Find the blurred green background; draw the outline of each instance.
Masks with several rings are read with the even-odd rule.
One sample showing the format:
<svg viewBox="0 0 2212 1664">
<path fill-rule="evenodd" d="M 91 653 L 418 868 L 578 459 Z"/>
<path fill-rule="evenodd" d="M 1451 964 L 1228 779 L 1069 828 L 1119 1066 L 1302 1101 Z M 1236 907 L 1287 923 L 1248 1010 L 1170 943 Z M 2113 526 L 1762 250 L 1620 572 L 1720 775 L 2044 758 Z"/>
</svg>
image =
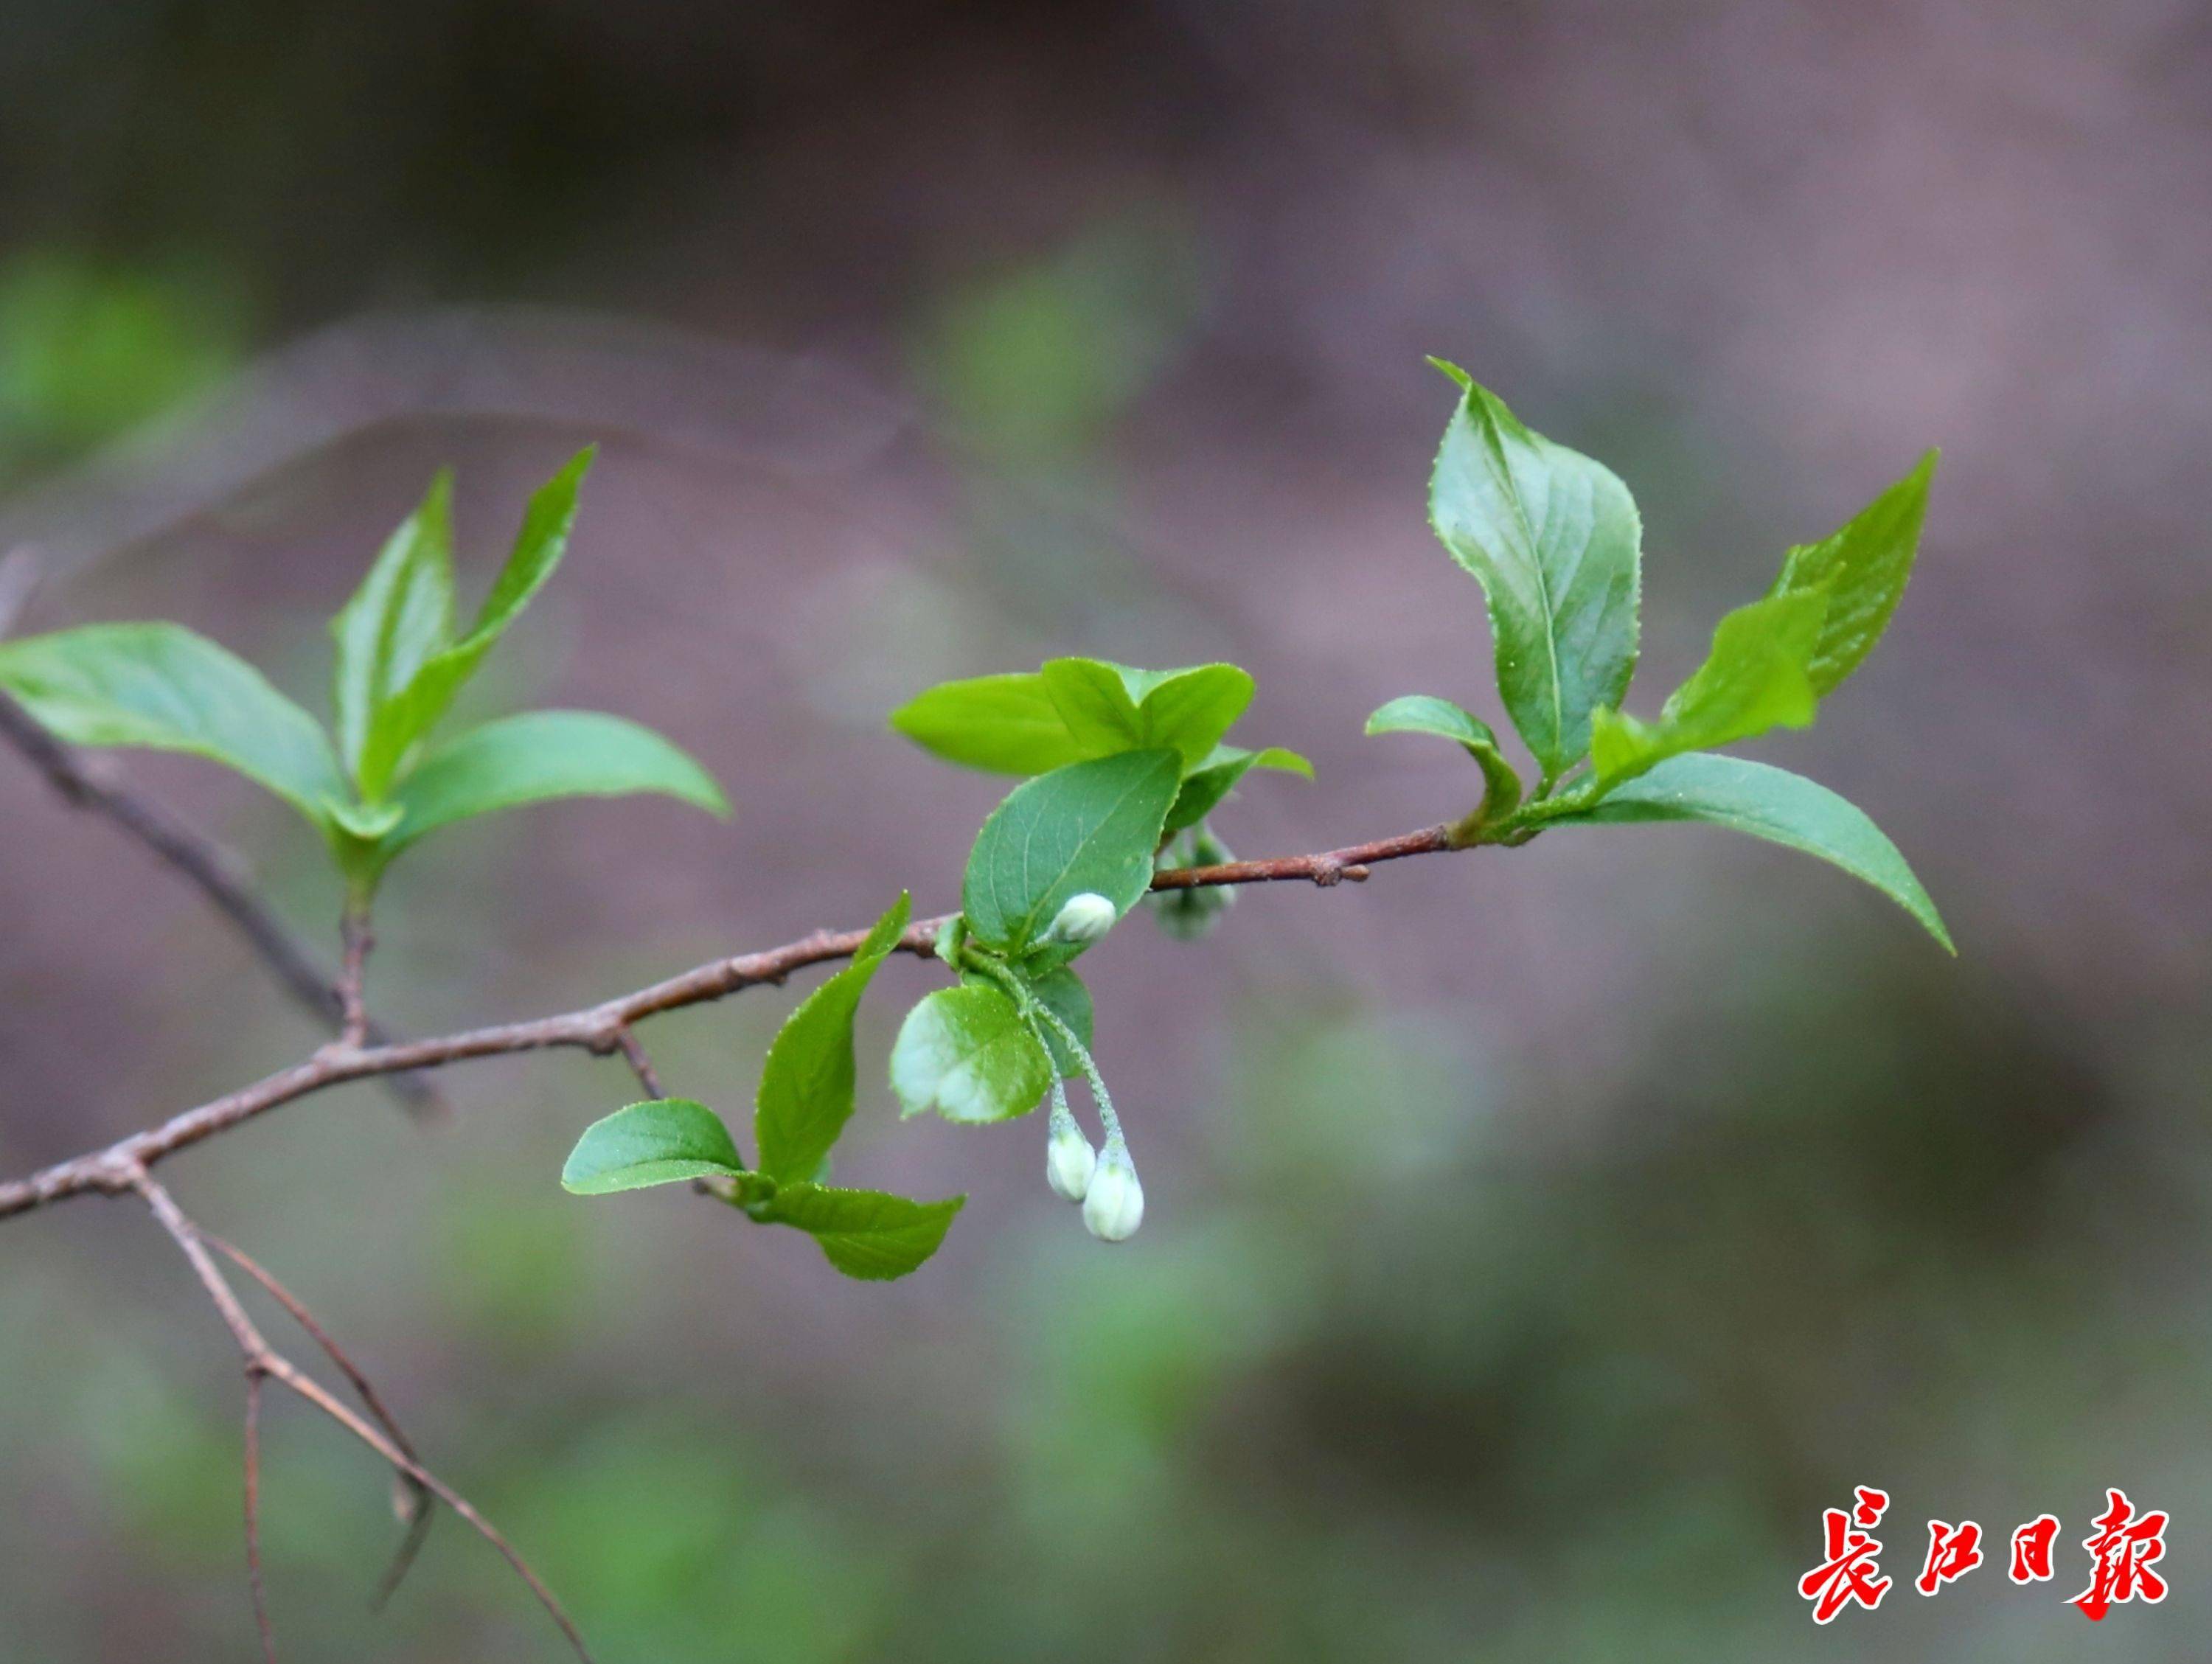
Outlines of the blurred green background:
<svg viewBox="0 0 2212 1664">
<path fill-rule="evenodd" d="M 407 0 L 374 8 L 9 0 L 0 70 L 0 547 L 36 547 L 47 577 L 23 626 L 174 616 L 249 654 L 310 702 L 328 675 L 322 622 L 438 464 L 459 465 L 465 584 L 483 584 L 526 490 L 583 436 L 605 441 L 572 556 L 482 694 L 615 709 L 666 730 L 715 768 L 738 808 L 727 826 L 660 804 L 571 805 L 449 835 L 391 887 L 372 992 L 392 1023 L 424 1033 L 574 1006 L 711 956 L 872 918 L 902 885 L 937 910 L 998 787 L 903 748 L 881 716 L 928 681 L 1081 649 L 1144 664 L 1234 657 L 1260 677 L 1251 732 L 1310 751 L 1319 783 L 1257 777 L 1218 824 L 1242 853 L 1322 847 L 1456 814 L 1476 786 L 1449 748 L 1358 737 L 1374 704 L 1418 689 L 1493 709 L 1479 593 L 1427 538 L 1422 482 L 1449 398 L 1421 355 L 1464 361 L 1540 428 L 1613 463 L 1646 511 L 1646 698 L 1695 660 L 1712 618 L 1936 442 L 1947 447 L 1918 577 L 1885 648 L 1817 731 L 1766 749 L 1858 799 L 1896 836 L 1951 918 L 1960 960 L 1832 871 L 1710 831 L 1638 828 L 1386 870 L 1362 890 L 1251 894 L 1198 946 L 1132 925 L 1085 965 L 1151 1204 L 1142 1235 L 1105 1251 L 1041 1183 L 1042 1127 L 896 1127 L 879 1060 L 927 966 L 888 967 L 863 1016 L 863 1102 L 841 1175 L 970 1201 L 937 1262 L 894 1287 L 843 1284 L 805 1243 L 681 1196 L 577 1201 L 554 1182 L 576 1131 L 629 1095 L 617 1064 L 548 1056 L 452 1070 L 450 1123 L 417 1128 L 368 1088 L 312 1099 L 166 1169 L 183 1205 L 283 1276 L 369 1367 L 428 1458 L 534 1558 L 607 1661 L 2201 1658 L 2212 1389 L 2212 867 L 2204 446 L 2212 406 L 2212 12 L 2198 5 L 1374 3 L 587 7 L 556 0 Z M 235 1353 L 167 1243 L 134 1207 L 88 1199 L 0 1230 L 0 1650 L 6 1664 L 246 1657 Z M 295 1058 L 315 1039 L 195 896 L 0 756 L 0 1163 L 11 1175 L 108 1139 Z M 366 1607 L 392 1533 L 383 1475 L 335 1431 L 279 1403 L 269 1423 L 265 1533 L 276 1628 L 288 1659 L 551 1659 L 560 1643 L 489 1551 L 447 1519 L 387 1612 Z M 289 917 L 327 941 L 336 890 L 284 813 L 189 761 L 130 758 L 130 776 L 247 851 Z M 658 1021 L 647 1036 L 670 1086 L 743 1116 L 762 1048 L 797 989 Z M 2169 1600 L 2087 1626 L 2069 1606 L 2106 1485 L 2172 1511 Z M 1888 1601 L 1816 1631 L 1794 1585 L 1854 1484 L 1887 1487 Z M 1932 1518 L 1981 1521 L 1996 1561 L 1929 1600 L 1908 1588 Z M 2040 1511 L 2063 1520 L 2057 1582 L 2010 1586 L 2002 1538 Z"/>
</svg>

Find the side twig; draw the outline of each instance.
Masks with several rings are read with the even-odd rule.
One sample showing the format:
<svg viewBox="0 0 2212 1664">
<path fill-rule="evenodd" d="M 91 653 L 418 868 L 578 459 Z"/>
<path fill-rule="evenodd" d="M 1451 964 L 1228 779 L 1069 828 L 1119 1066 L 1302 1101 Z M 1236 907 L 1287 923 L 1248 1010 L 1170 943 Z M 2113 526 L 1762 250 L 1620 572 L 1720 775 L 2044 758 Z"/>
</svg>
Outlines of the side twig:
<svg viewBox="0 0 2212 1664">
<path fill-rule="evenodd" d="M 243 1448 L 245 1529 L 250 1595 L 265 1664 L 276 1664 L 277 1658 L 272 1625 L 269 1613 L 260 1551 L 259 1507 L 260 1446 L 259 1424 L 264 1374 L 250 1364 L 246 1369 Z"/>
<path fill-rule="evenodd" d="M 226 1241 L 200 1229 L 201 1239 L 234 1263 L 283 1308 L 291 1319 L 318 1345 L 353 1387 L 362 1405 L 403 1454 L 418 1465 L 421 1458 L 365 1375 L 298 1299 L 258 1262 Z M 395 1509 L 407 1530 L 373 1598 L 372 1608 L 380 1608 L 390 1599 L 418 1554 L 433 1520 L 430 1492 L 402 1468 L 394 1468 Z"/>
<path fill-rule="evenodd" d="M 184 1254 L 240 1350 L 248 1384 L 246 1499 L 249 1571 L 265 1659 L 276 1656 L 261 1587 L 258 1543 L 258 1417 L 261 1382 L 272 1379 L 328 1416 L 398 1472 L 449 1507 L 499 1552 L 556 1625 L 582 1663 L 591 1664 L 591 1655 L 574 1625 L 556 1599 L 507 1540 L 455 1491 L 428 1469 L 386 1428 L 364 1418 L 269 1345 L 238 1299 L 210 1250 L 211 1242 L 180 1209 L 169 1192 L 142 1169 L 126 1176 L 125 1185 L 142 1198 Z M 342 1367 L 372 1401 L 364 1380 L 349 1363 Z M 256 1266 L 252 1274 L 275 1295 L 276 1283 Z M 339 1355 L 318 1325 L 308 1325 L 335 1357 Z M 297 1317 L 303 1310 L 287 1292 L 280 1302 Z M 244 1270 L 248 1262 L 234 1250 L 226 1250 Z"/>
</svg>

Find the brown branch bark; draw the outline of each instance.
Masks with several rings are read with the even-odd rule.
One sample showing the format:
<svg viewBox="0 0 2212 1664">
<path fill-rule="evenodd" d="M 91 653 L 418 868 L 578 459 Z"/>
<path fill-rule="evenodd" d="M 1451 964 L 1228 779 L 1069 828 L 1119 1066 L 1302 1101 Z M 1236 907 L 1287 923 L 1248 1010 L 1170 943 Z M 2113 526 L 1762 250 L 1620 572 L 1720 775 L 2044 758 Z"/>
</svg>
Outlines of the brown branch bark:
<svg viewBox="0 0 2212 1664">
<path fill-rule="evenodd" d="M 246 1369 L 243 1446 L 245 1530 L 250 1594 L 264 1664 L 277 1664 L 277 1655 L 266 1596 L 260 1549 L 260 1457 L 259 1424 L 264 1379 L 263 1372 L 250 1363 Z"/>
<path fill-rule="evenodd" d="M 419 1465 L 420 1456 L 386 1407 L 367 1376 L 295 1296 L 255 1260 L 232 1244 L 195 1226 L 203 1241 L 231 1260 L 264 1290 L 320 1348 L 346 1377 L 366 1409 L 404 1454 Z M 430 1493 L 403 1469 L 395 1469 L 395 1509 L 407 1529 L 372 1600 L 372 1608 L 381 1607 L 395 1592 L 426 1540 L 433 1518 Z"/>
<path fill-rule="evenodd" d="M 361 1391 L 382 1426 L 367 1420 L 270 1345 L 245 1309 L 209 1249 L 216 1242 L 186 1216 L 166 1188 L 141 1168 L 125 1176 L 123 1187 L 137 1192 L 180 1248 L 241 1351 L 246 1376 L 246 1502 L 250 1585 L 265 1660 L 274 1664 L 276 1654 L 262 1587 L 259 1548 L 259 1411 L 262 1383 L 272 1379 L 325 1414 L 425 1492 L 442 1501 L 498 1551 L 558 1627 L 583 1664 L 592 1664 L 588 1649 L 567 1612 L 512 1544 L 462 1497 L 416 1458 L 363 1378 L 293 1297 L 246 1257 L 224 1245 L 222 1250 L 272 1294 L 322 1344 Z"/>
<path fill-rule="evenodd" d="M 428 1039 L 360 1047 L 334 1042 L 301 1063 L 109 1145 L 0 1186 L 0 1219 L 85 1193 L 112 1194 L 137 1187 L 135 1175 L 176 1152 L 300 1098 L 341 1084 L 483 1058 L 555 1048 L 575 1048 L 605 1056 L 623 1049 L 623 1035 L 647 1017 L 723 998 L 754 986 L 781 983 L 796 970 L 852 956 L 866 938 L 866 930 L 817 932 L 776 948 L 708 963 L 673 977 L 578 1011 Z M 1156 876 L 1152 887 L 1158 890 L 1302 880 L 1323 887 L 1364 879 L 1373 865 L 1451 848 L 1448 827 L 1439 826 L 1328 852 L 1167 871 Z M 909 926 L 897 950 L 927 958 L 944 919 L 938 916 Z"/>
</svg>

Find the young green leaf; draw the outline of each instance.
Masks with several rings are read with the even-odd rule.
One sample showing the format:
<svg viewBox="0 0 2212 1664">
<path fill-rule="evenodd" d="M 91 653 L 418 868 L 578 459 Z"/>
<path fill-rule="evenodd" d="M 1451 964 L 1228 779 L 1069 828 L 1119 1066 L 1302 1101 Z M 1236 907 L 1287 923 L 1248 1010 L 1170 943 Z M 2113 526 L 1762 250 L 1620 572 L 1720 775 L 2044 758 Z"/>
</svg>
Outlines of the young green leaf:
<svg viewBox="0 0 2212 1664">
<path fill-rule="evenodd" d="M 428 659 L 450 641 L 453 601 L 450 471 L 441 471 L 420 506 L 392 534 L 358 590 L 331 622 L 335 649 L 332 703 L 340 754 L 349 771 L 358 769 L 379 720 L 396 695 L 410 684 Z"/>
<path fill-rule="evenodd" d="M 349 795 L 329 740 L 316 720 L 270 685 L 255 668 L 207 639 L 172 623 L 93 625 L 0 644 L 0 688 L 14 696 L 40 723 L 64 742 L 76 745 L 136 747 L 188 753 L 209 758 L 244 774 L 289 802 L 319 828 L 331 826 L 331 806 Z"/>
<path fill-rule="evenodd" d="M 1249 707 L 1255 694 L 1255 678 L 1238 665 L 1217 663 L 1161 674 L 1141 695 L 1140 709 L 1146 746 L 1164 746 L 1180 751 L 1186 770 L 1200 765 Z"/>
<path fill-rule="evenodd" d="M 1164 671 L 1151 671 L 1093 659 L 1067 658 L 1048 661 L 1040 672 L 1070 732 L 1088 756 L 1103 756 L 1131 750 L 1167 749 L 1177 751 L 1187 771 L 1200 767 L 1249 704 L 1255 689 L 1249 673 L 1233 665 L 1215 664 Z"/>
<path fill-rule="evenodd" d="M 1295 774 L 1310 780 L 1315 774 L 1310 762 L 1299 754 L 1278 746 L 1254 751 L 1224 744 L 1216 745 L 1202 764 L 1186 775 L 1164 823 L 1164 832 L 1170 835 L 1196 824 L 1226 799 L 1249 769 L 1261 768 Z"/>
<path fill-rule="evenodd" d="M 1823 698 L 1849 677 L 1880 639 L 1905 587 L 1916 556 L 1938 453 L 1931 449 L 1913 469 L 1832 536 L 1818 544 L 1791 548 L 1771 593 L 1778 596 L 1820 589 L 1829 596 L 1826 617 L 1808 670 L 1814 689 Z"/>
<path fill-rule="evenodd" d="M 1695 821 L 1726 827 L 1822 858 L 1872 885 L 1911 913 L 1948 951 L 1956 951 L 1934 904 L 1896 847 L 1862 811 L 1830 790 L 1793 773 L 1744 759 L 1693 752 L 1668 759 L 1589 807 L 1554 818 L 1552 824 Z"/>
<path fill-rule="evenodd" d="M 1499 399 L 1455 367 L 1438 363 L 1464 391 L 1442 440 L 1431 484 L 1431 522 L 1445 547 L 1484 586 L 1494 641 L 1499 690 L 1507 711 L 1550 782 L 1566 772 L 1588 750 L 1591 711 L 1601 705 L 1617 708 L 1632 674 L 1638 653 L 1640 520 L 1628 489 L 1603 465 L 1529 431 Z"/>
<path fill-rule="evenodd" d="M 1777 726 L 1805 727 L 1814 720 L 1819 701 L 1808 669 L 1820 635 L 1828 603 L 1825 591 L 1814 589 L 1776 595 L 1735 609 L 1718 622 L 1706 660 L 1668 699 L 1656 724 L 1601 707 L 1593 715 L 1592 756 L 1601 793 L 1672 756 L 1757 736 Z"/>
<path fill-rule="evenodd" d="M 634 1104 L 591 1125 L 581 1136 L 564 1166 L 561 1182 L 572 1194 L 597 1195 L 712 1175 L 740 1176 L 744 1169 L 727 1129 L 713 1111 L 696 1101 L 671 1098 Z"/>
<path fill-rule="evenodd" d="M 392 791 L 392 806 L 402 811 L 380 852 L 386 860 L 428 832 L 465 819 L 538 802 L 571 797 L 659 793 L 726 817 L 730 808 L 713 779 L 693 760 L 658 733 L 627 720 L 596 712 L 540 711 L 495 720 L 442 743 L 402 777 Z"/>
<path fill-rule="evenodd" d="M 1070 657 L 1048 660 L 1038 674 L 1081 758 L 1096 758 L 1144 747 L 1142 713 L 1118 665 L 1096 659 Z"/>
<path fill-rule="evenodd" d="M 443 715 L 457 693 L 555 570 L 564 554 L 574 522 L 580 485 L 596 452 L 587 446 L 532 496 L 511 553 L 466 635 L 427 657 L 410 680 L 381 704 L 355 772 L 362 795 L 372 802 L 385 794 L 408 750 Z"/>
<path fill-rule="evenodd" d="M 1146 892 L 1166 814 L 1178 793 L 1181 773 L 1178 756 L 1167 750 L 1143 750 L 1065 766 L 1018 786 L 986 820 L 971 851 L 963 884 L 963 911 L 975 938 L 987 945 L 1016 956 L 1030 947 L 1069 897 L 1085 890 L 1103 896 L 1122 914 Z"/>
<path fill-rule="evenodd" d="M 754 1131 L 761 1171 L 781 1181 L 816 1179 L 855 1105 L 854 1017 L 863 995 L 880 963 L 895 950 L 910 917 L 910 897 L 904 893 L 878 920 L 850 964 L 814 990 L 784 1023 L 767 1052 L 757 1098 Z"/>
<path fill-rule="evenodd" d="M 1040 672 L 988 676 L 942 683 L 922 693 L 891 714 L 890 726 L 935 754 L 957 763 L 990 771 L 1023 775 L 1040 774 L 1082 759 L 1086 754 L 1073 738 Z"/>
<path fill-rule="evenodd" d="M 1002 974 L 1018 977 L 1030 998 L 1066 1024 L 1087 1049 L 1093 1043 L 1094 1007 L 1089 991 L 1072 968 L 1063 964 L 1036 971 L 1033 963 L 1020 969 L 1007 968 Z M 1037 1024 L 1054 1068 L 1063 1078 L 1073 1078 L 1081 1072 L 1081 1064 L 1048 1021 Z M 972 971 L 963 974 L 963 985 L 999 988 L 1000 985 L 985 973 Z"/>
<path fill-rule="evenodd" d="M 978 982 L 937 991 L 919 1002 L 907 1015 L 889 1060 L 890 1084 L 908 1117 L 935 1108 L 947 1120 L 969 1124 L 1009 1120 L 1031 1111 L 1053 1083 L 1053 1064 L 1031 1035 L 1009 994 L 995 986 Z"/>
<path fill-rule="evenodd" d="M 872 1191 L 836 1189 L 802 1181 L 782 1185 L 762 1212 L 765 1220 L 792 1225 L 812 1234 L 834 1268 L 849 1277 L 870 1280 L 888 1280 L 908 1275 L 936 1253 L 951 1221 L 964 1205 L 964 1195 L 928 1204 Z"/>
<path fill-rule="evenodd" d="M 1500 819 L 1519 805 L 1522 787 L 1518 775 L 1500 751 L 1492 731 L 1484 722 L 1452 701 L 1429 695 L 1404 695 L 1389 701 L 1369 716 L 1363 732 L 1369 736 L 1388 733 L 1422 733 L 1449 739 L 1462 745 L 1478 765 L 1485 779 L 1485 795 L 1476 813 L 1478 824 Z"/>
</svg>

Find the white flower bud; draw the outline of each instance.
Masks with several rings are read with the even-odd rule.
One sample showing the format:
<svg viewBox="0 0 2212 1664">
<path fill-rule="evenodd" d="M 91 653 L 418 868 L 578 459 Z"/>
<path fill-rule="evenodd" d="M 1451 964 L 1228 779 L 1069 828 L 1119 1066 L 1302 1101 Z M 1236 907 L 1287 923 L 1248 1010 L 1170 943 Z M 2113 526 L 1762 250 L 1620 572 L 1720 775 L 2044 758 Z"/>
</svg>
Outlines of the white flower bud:
<svg viewBox="0 0 2212 1664">
<path fill-rule="evenodd" d="M 1121 1242 L 1133 1235 L 1141 1223 L 1144 1204 L 1142 1188 L 1133 1165 L 1124 1147 L 1111 1143 L 1103 1156 L 1100 1157 L 1084 1202 L 1083 1214 L 1086 1228 L 1096 1236 L 1108 1242 Z"/>
<path fill-rule="evenodd" d="M 1118 915 L 1113 903 L 1103 895 L 1085 891 L 1070 897 L 1060 910 L 1048 931 L 1048 940 L 1075 944 L 1089 944 L 1103 938 L 1116 922 Z"/>
<path fill-rule="evenodd" d="M 1073 1119 L 1060 1120 L 1056 1116 L 1048 1143 L 1047 1169 L 1048 1181 L 1055 1193 L 1069 1202 L 1082 1202 L 1089 1190 L 1097 1163 L 1095 1150 Z"/>
</svg>

